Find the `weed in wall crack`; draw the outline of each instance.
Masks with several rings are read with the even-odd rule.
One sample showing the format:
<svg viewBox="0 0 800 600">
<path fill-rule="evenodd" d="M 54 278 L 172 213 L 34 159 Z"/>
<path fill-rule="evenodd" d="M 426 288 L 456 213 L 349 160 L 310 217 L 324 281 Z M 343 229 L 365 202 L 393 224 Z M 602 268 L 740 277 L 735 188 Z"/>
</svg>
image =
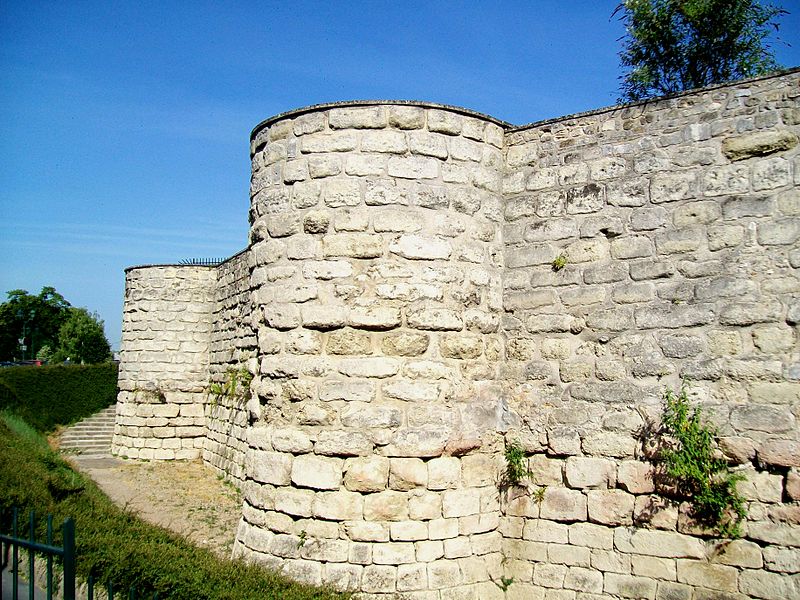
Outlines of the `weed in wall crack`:
<svg viewBox="0 0 800 600">
<path fill-rule="evenodd" d="M 736 484 L 745 479 L 744 475 L 732 471 L 724 459 L 717 456 L 717 434 L 714 427 L 702 421 L 700 408 L 690 406 L 685 382 L 677 395 L 668 388 L 665 393 L 665 403 L 662 415 L 662 424 L 658 436 L 655 461 L 663 467 L 663 479 L 667 489 L 674 489 L 674 495 L 690 503 L 693 517 L 701 524 L 724 537 L 736 538 L 741 535 L 740 523 L 746 516 L 744 500 L 736 489 Z"/>
<path fill-rule="evenodd" d="M 516 441 L 506 441 L 505 446 L 504 455 L 506 463 L 506 468 L 504 473 L 503 482 L 506 485 L 513 486 L 522 485 L 524 480 L 533 477 L 528 465 L 527 458 L 521 445 Z"/>
</svg>

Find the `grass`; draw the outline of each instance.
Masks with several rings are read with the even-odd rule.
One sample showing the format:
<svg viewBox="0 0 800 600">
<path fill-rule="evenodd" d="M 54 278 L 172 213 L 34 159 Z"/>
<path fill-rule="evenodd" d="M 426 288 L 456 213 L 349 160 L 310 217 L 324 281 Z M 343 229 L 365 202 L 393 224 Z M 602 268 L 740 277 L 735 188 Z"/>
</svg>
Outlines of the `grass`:
<svg viewBox="0 0 800 600">
<path fill-rule="evenodd" d="M 196 547 L 176 534 L 145 522 L 116 506 L 88 479 L 76 472 L 49 447 L 44 437 L 19 417 L 2 412 L 0 419 L 0 507 L 5 514 L 11 507 L 18 506 L 25 520 L 32 509 L 40 516 L 50 513 L 54 515 L 54 523 L 59 525 L 55 543 L 60 543 L 60 525 L 67 516 L 75 520 L 79 576 L 85 579 L 91 574 L 102 583 L 112 582 L 120 590 L 134 585 L 140 595 L 158 592 L 160 598 L 179 600 L 331 600 L 349 597 L 329 590 L 300 585 L 262 568 L 239 561 L 218 559 L 211 551 Z M 43 539 L 44 519 L 39 519 L 38 539 Z M 9 524 L 3 521 L 2 526 L 6 530 Z"/>
</svg>

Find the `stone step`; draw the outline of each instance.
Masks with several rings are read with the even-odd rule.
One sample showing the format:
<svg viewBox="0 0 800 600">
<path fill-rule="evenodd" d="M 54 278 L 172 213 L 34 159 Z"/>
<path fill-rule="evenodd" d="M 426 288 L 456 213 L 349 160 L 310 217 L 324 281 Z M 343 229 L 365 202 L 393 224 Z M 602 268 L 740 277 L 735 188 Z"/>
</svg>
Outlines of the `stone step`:
<svg viewBox="0 0 800 600">
<path fill-rule="evenodd" d="M 110 454 L 115 425 L 116 406 L 112 405 L 64 430 L 61 436 L 60 449 L 83 456 L 104 456 Z"/>
</svg>

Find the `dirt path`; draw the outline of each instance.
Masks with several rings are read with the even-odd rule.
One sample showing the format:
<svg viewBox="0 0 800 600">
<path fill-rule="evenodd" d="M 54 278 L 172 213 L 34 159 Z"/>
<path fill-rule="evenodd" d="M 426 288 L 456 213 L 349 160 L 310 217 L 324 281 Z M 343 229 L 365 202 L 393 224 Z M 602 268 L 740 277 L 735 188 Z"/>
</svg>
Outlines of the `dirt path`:
<svg viewBox="0 0 800 600">
<path fill-rule="evenodd" d="M 68 458 L 79 470 L 93 479 L 106 494 L 117 504 L 133 511 L 146 521 L 165 527 L 185 537 L 197 545 L 208 548 L 224 558 L 230 556 L 241 510 L 241 495 L 233 486 L 223 481 L 199 461 L 168 461 L 150 462 L 104 458 L 84 458 L 73 456 Z"/>
</svg>

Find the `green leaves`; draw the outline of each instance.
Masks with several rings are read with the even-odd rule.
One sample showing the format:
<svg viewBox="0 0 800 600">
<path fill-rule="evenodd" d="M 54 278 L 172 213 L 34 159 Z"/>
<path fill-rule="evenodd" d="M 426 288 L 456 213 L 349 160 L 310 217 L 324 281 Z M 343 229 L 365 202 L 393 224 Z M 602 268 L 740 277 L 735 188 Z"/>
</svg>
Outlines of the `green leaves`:
<svg viewBox="0 0 800 600">
<path fill-rule="evenodd" d="M 633 101 L 768 73 L 779 68 L 767 41 L 773 27 L 778 30 L 777 18 L 787 12 L 768 3 L 763 5 L 759 0 L 625 0 L 613 13 L 619 14 L 627 32 L 620 55 L 620 64 L 626 71 L 621 78 L 622 101 Z"/>
<path fill-rule="evenodd" d="M 694 516 L 699 522 L 726 537 L 738 537 L 740 533 L 740 523 L 745 516 L 744 501 L 736 489 L 736 484 L 744 479 L 743 475 L 729 471 L 727 463 L 716 454 L 716 432 L 713 427 L 702 422 L 700 409 L 690 407 L 685 386 L 677 394 L 668 389 L 665 394 L 665 407 L 662 415 L 661 446 L 657 459 L 664 465 L 664 474 L 679 496 L 688 500 L 692 507 Z"/>
</svg>

